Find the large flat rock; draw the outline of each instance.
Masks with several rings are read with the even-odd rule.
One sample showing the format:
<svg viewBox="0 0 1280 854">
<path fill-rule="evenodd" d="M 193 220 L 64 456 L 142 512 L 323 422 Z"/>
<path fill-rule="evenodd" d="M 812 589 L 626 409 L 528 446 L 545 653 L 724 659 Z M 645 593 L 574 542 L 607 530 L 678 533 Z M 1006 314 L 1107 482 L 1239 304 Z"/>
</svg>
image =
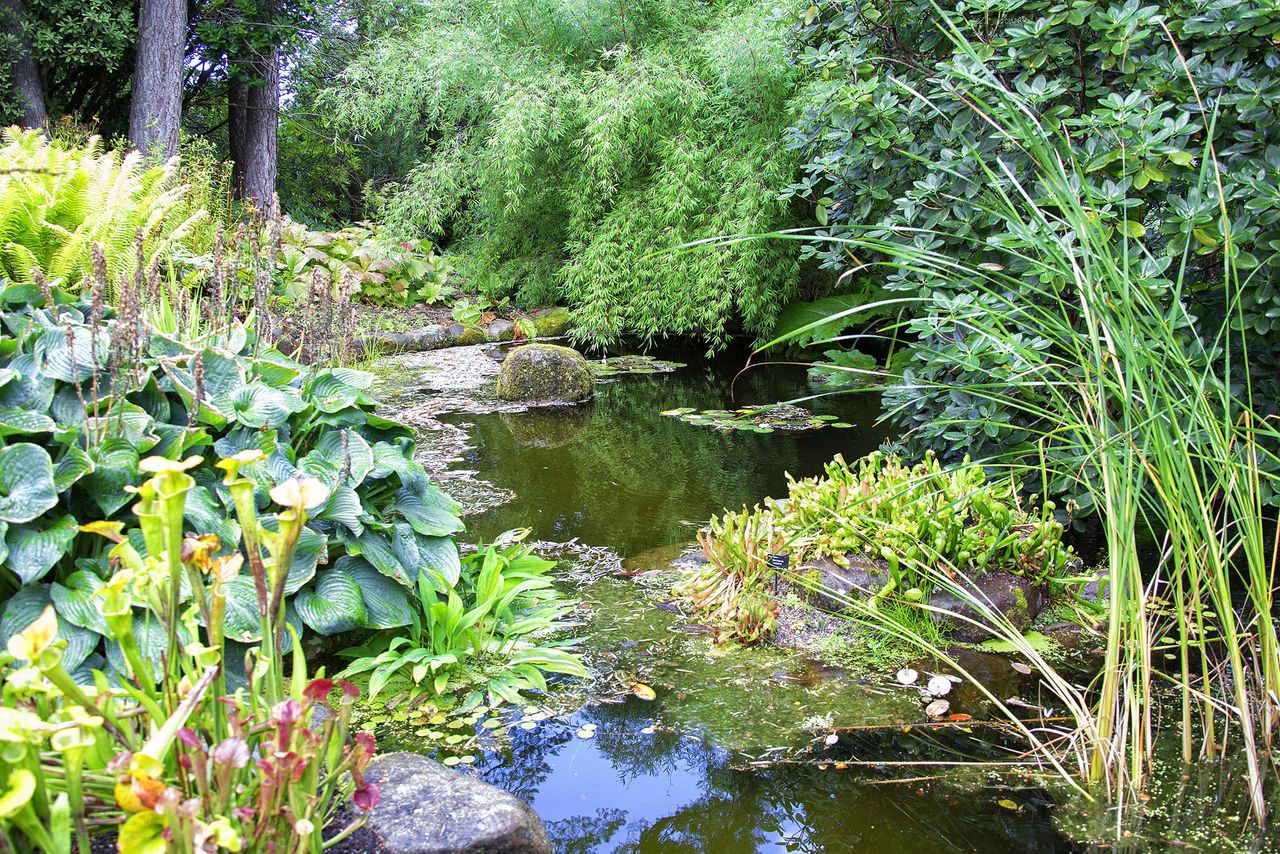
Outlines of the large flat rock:
<svg viewBox="0 0 1280 854">
<path fill-rule="evenodd" d="M 549 854 L 553 849 L 542 822 L 525 802 L 500 789 L 475 778 L 450 769 L 426 757 L 410 753 L 393 753 L 375 757 L 365 775 L 381 790 L 378 804 L 370 813 L 369 826 L 387 854 Z"/>
</svg>

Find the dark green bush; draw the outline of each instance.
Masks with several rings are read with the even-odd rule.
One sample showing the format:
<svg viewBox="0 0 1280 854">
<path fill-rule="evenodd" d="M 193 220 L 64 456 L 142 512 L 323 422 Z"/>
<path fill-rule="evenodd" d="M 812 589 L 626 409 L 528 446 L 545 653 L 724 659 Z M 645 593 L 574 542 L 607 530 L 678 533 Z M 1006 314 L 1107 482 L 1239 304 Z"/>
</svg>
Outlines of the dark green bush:
<svg viewBox="0 0 1280 854">
<path fill-rule="evenodd" d="M 1273 3 L 1229 0 L 1172 0 L 1144 5 L 1052 0 L 977 0 L 948 10 L 986 65 L 1054 132 L 1060 133 L 1080 166 L 1081 192 L 1110 233 L 1139 238 L 1145 248 L 1136 285 L 1166 300 L 1186 299 L 1206 329 L 1233 314 L 1249 348 L 1256 402 L 1273 413 L 1280 398 L 1280 135 L 1280 18 Z M 1043 267 L 1017 254 L 1035 255 L 1037 235 L 1012 227 L 998 198 L 1035 182 L 1030 156 L 972 107 L 961 70 L 973 61 L 949 38 L 939 11 L 927 0 L 819 0 L 794 24 L 795 55 L 815 76 L 804 97 L 804 118 L 791 130 L 790 145 L 805 156 L 804 178 L 786 192 L 814 201 L 827 234 L 857 227 L 859 235 L 908 241 L 971 266 L 989 265 L 1030 286 L 1069 289 L 1067 281 L 1043 281 Z M 971 335 L 966 317 L 990 312 L 992 300 L 930 276 L 830 243 L 810 249 L 834 269 L 870 264 L 855 283 L 866 295 L 881 287 L 930 299 L 929 315 L 911 319 L 905 332 L 915 344 L 907 366 L 883 399 L 917 444 L 935 447 L 953 458 L 1031 446 L 1038 423 L 1019 412 L 1032 386 L 1012 386 L 1004 403 L 955 389 L 1004 384 L 1026 366 L 1025 353 L 1049 347 L 1033 327 L 1010 329 L 1019 346 L 998 348 L 983 336 Z M 1224 255 L 1228 253 L 1242 277 L 1241 303 L 1230 305 L 1223 292 Z M 1221 185 L 1205 168 L 1208 143 L 1222 164 Z M 1222 208 L 1231 210 L 1230 235 L 1222 233 Z M 979 167 L 998 163 L 994 175 Z M 1022 298 L 1011 281 L 1009 296 Z"/>
</svg>

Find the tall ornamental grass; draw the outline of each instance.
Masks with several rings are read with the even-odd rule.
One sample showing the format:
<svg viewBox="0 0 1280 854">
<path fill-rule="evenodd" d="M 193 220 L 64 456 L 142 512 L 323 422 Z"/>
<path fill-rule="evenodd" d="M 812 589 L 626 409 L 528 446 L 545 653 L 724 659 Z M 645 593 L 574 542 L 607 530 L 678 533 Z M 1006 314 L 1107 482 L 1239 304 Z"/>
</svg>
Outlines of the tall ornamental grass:
<svg viewBox="0 0 1280 854">
<path fill-rule="evenodd" d="M 984 65 L 960 31 L 947 22 L 962 59 L 947 71 L 943 86 L 1033 165 L 1017 173 L 998 155 L 956 161 L 987 176 L 985 203 L 1011 237 L 995 245 L 972 238 L 974 252 L 964 261 L 935 251 L 939 230 L 898 228 L 889 233 L 855 227 L 835 238 L 874 275 L 876 268 L 914 273 L 975 295 L 973 301 L 933 300 L 923 294 L 916 310 L 942 335 L 984 343 L 1017 357 L 1018 371 L 992 372 L 983 383 L 944 389 L 1018 410 L 1035 425 L 1036 453 L 1012 452 L 985 462 L 1048 484 L 1064 478 L 1080 496 L 1092 498 L 1104 529 L 1109 590 L 1104 665 L 1093 684 L 1078 688 L 1043 659 L 965 583 L 949 580 L 945 565 L 924 568 L 973 603 L 988 630 L 1030 658 L 1074 719 L 1074 732 L 1056 736 L 1026 730 L 1034 749 L 1087 788 L 1102 786 L 1116 804 L 1116 827 L 1152 773 L 1156 743 L 1174 738 L 1188 765 L 1239 749 L 1246 760 L 1252 814 L 1262 824 L 1267 818 L 1266 788 L 1276 775 L 1272 746 L 1280 716 L 1280 650 L 1274 616 L 1277 554 L 1274 499 L 1280 492 L 1280 431 L 1255 411 L 1249 374 L 1240 313 L 1241 296 L 1259 284 L 1237 265 L 1230 241 L 1221 256 L 1220 288 L 1229 310 L 1220 318 L 1199 317 L 1184 289 L 1190 274 L 1187 251 L 1167 270 L 1144 243 L 1144 223 L 1127 206 L 1122 185 L 1106 200 L 1089 194 L 1069 138 L 1051 130 Z M 1231 236 L 1231 212 L 1221 201 L 1218 154 L 1206 145 L 1200 167 L 1199 194 L 1214 201 L 1222 233 Z M 1158 555 L 1144 558 L 1138 542 L 1149 533 L 1156 537 Z M 884 623 L 882 614 L 860 607 L 860 617 Z M 1171 694 L 1177 714 L 1162 715 Z"/>
</svg>

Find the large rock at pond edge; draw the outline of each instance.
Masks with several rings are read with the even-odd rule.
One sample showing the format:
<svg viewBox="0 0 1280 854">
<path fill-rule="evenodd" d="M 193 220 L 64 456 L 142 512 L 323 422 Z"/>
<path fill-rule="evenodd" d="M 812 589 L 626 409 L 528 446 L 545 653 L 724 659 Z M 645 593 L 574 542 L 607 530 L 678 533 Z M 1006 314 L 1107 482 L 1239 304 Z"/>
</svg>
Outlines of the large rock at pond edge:
<svg viewBox="0 0 1280 854">
<path fill-rule="evenodd" d="M 551 854 L 552 846 L 541 821 L 527 804 L 499 788 L 450 769 L 423 756 L 409 753 L 393 753 L 375 757 L 365 774 L 380 790 L 379 804 L 369 813 L 369 826 L 390 854 Z"/>
<path fill-rule="evenodd" d="M 848 601 L 861 599 L 882 589 L 891 576 L 886 562 L 871 559 L 855 554 L 850 554 L 846 557 L 850 566 L 844 567 L 825 557 L 811 559 L 797 569 L 801 583 L 805 587 L 809 603 L 835 613 L 846 609 Z"/>
<path fill-rule="evenodd" d="M 553 307 L 532 312 L 529 317 L 533 321 L 538 337 L 547 338 L 558 337 L 566 334 L 571 324 L 571 318 L 569 310 L 564 307 Z"/>
<path fill-rule="evenodd" d="M 983 574 L 973 582 L 973 586 L 990 604 L 993 609 L 1001 613 L 1021 632 L 1026 632 L 1045 604 L 1045 595 L 1029 579 L 1003 572 Z M 992 638 L 991 634 L 960 618 L 980 619 L 977 611 L 947 591 L 936 591 L 928 604 L 950 613 L 933 613 L 937 621 L 954 627 L 952 637 L 963 642 L 980 642 Z"/>
<path fill-rule="evenodd" d="M 584 357 L 573 349 L 551 344 L 533 343 L 510 350 L 497 376 L 496 394 L 502 399 L 516 401 L 576 402 L 589 398 L 593 392 L 595 380 L 594 373 Z"/>
</svg>

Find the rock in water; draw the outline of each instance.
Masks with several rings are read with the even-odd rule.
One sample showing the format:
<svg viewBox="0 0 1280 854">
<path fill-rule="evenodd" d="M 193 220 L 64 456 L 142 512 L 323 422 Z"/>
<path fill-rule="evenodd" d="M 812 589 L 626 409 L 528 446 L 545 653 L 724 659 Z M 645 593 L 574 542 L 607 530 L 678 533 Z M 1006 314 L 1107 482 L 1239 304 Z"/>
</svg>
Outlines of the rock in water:
<svg viewBox="0 0 1280 854">
<path fill-rule="evenodd" d="M 515 401 L 579 402 L 592 396 L 595 381 L 594 374 L 584 357 L 572 348 L 533 342 L 510 351 L 498 374 L 496 392 L 501 399 Z"/>
<path fill-rule="evenodd" d="M 1026 632 L 1043 607 L 1046 599 L 1041 590 L 1025 577 L 1000 572 L 981 575 L 973 582 L 973 586 L 995 611 L 1002 613 L 1019 632 Z M 934 620 L 954 626 L 953 637 L 964 642 L 979 642 L 989 639 L 991 635 L 960 617 L 981 620 L 977 611 L 950 593 L 939 591 L 932 598 L 929 604 L 948 613 L 933 612 Z"/>
<path fill-rule="evenodd" d="M 503 790 L 450 769 L 423 756 L 409 753 L 391 753 L 374 758 L 365 776 L 380 789 L 379 804 L 371 811 L 369 825 L 388 854 L 549 854 L 553 849 L 541 821 L 527 804 Z"/>
</svg>

